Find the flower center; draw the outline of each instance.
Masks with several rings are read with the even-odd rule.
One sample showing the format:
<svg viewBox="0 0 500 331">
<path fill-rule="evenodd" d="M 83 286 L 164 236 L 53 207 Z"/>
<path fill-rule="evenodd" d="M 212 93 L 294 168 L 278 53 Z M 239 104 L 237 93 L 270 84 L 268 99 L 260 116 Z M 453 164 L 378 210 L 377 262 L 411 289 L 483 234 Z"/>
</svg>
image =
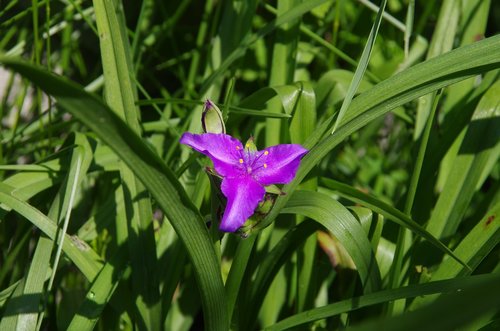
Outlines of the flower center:
<svg viewBox="0 0 500 331">
<path fill-rule="evenodd" d="M 239 151 L 240 157 L 238 161 L 242 166 L 240 169 L 250 175 L 257 170 L 262 168 L 266 169 L 268 167 L 267 163 L 258 162 L 262 156 L 267 156 L 270 152 L 266 150 L 262 153 L 251 151 L 247 148 L 242 149 L 238 146 L 235 148 Z"/>
</svg>

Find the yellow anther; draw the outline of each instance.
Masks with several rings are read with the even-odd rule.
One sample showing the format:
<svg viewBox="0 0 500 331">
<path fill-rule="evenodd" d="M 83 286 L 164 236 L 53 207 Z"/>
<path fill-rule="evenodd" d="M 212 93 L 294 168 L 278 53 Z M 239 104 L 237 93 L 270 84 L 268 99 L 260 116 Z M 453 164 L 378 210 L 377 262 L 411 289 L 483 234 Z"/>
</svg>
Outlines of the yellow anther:
<svg viewBox="0 0 500 331">
<path fill-rule="evenodd" d="M 263 165 L 264 168 L 267 168 L 267 164 L 265 162 Z"/>
<path fill-rule="evenodd" d="M 268 150 L 264 151 L 264 155 L 268 155 L 270 153 L 267 151 Z"/>
<path fill-rule="evenodd" d="M 239 161 L 240 165 L 241 164 L 244 162 L 243 159 L 240 158 Z"/>
</svg>

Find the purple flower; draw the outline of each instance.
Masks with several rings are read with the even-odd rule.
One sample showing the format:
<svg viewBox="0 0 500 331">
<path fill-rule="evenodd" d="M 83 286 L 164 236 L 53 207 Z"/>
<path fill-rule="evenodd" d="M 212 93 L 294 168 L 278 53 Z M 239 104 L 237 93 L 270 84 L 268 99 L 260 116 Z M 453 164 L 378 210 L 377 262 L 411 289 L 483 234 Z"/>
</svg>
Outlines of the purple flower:
<svg viewBox="0 0 500 331">
<path fill-rule="evenodd" d="M 219 229 L 226 232 L 236 232 L 254 212 L 259 203 L 263 199 L 266 192 L 264 186 L 275 184 L 287 184 L 294 178 L 300 163 L 300 158 L 309 151 L 297 144 L 284 144 L 269 147 L 261 151 L 257 151 L 252 141 L 248 142 L 244 148 L 241 142 L 229 135 L 209 133 L 201 134 L 184 133 L 180 140 L 181 144 L 186 144 L 211 159 L 218 174 L 223 177 L 221 188 L 222 192 L 227 199 L 227 203 Z"/>
</svg>

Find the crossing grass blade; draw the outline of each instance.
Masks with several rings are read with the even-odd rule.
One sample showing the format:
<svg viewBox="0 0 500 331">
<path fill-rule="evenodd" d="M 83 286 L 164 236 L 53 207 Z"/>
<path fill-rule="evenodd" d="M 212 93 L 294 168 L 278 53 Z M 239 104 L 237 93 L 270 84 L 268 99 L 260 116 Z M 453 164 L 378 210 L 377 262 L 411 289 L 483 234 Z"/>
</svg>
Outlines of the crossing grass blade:
<svg viewBox="0 0 500 331">
<path fill-rule="evenodd" d="M 258 314 L 261 306 L 257 304 L 263 301 L 267 291 L 273 280 L 283 266 L 300 247 L 305 240 L 311 236 L 314 232 L 320 228 L 318 223 L 310 221 L 304 221 L 287 231 L 278 244 L 274 246 L 259 264 L 257 273 L 252 283 L 252 287 L 246 297 L 240 294 L 240 304 L 243 308 L 239 322 L 243 327 L 248 327 L 248 323 L 254 323 L 253 321 Z"/>
<path fill-rule="evenodd" d="M 80 186 L 90 165 L 92 157 L 92 153 L 90 145 L 85 136 L 79 133 L 75 133 L 68 138 L 65 146 L 74 146 L 69 163 L 69 170 L 63 183 L 59 191 L 55 196 L 47 217 L 58 223 L 58 237 L 55 243 L 50 239 L 43 235 L 39 238 L 33 259 L 32 264 L 29 269 L 23 294 L 31 297 L 25 304 L 26 311 L 33 313 L 21 314 L 18 319 L 19 323 L 25 326 L 26 330 L 39 330 L 44 316 L 44 310 L 38 311 L 41 304 L 43 305 L 42 297 L 52 288 L 53 281 L 57 272 L 59 260 L 61 255 L 69 221 L 69 217 L 73 204 L 76 187 Z M 57 250 L 51 266 L 50 260 L 54 249 Z M 47 284 L 45 287 L 46 275 L 51 274 Z M 65 214 L 67 214 L 63 224 L 62 219 Z"/>
<path fill-rule="evenodd" d="M 67 329 L 76 331 L 93 330 L 103 310 L 118 286 L 120 278 L 124 273 L 125 268 L 127 261 L 126 249 L 122 247 L 118 251 L 116 255 L 114 256 L 105 264 L 96 277 L 86 295 L 84 300 L 76 314 L 72 319 Z"/>
</svg>

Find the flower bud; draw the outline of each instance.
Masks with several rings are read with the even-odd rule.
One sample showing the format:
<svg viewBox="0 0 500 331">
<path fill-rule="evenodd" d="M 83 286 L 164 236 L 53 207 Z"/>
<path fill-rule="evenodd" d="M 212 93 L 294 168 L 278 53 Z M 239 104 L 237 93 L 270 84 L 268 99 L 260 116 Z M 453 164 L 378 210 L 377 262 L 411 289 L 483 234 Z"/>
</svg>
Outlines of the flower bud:
<svg viewBox="0 0 500 331">
<path fill-rule="evenodd" d="M 207 99 L 205 102 L 204 107 L 202 114 L 202 126 L 204 133 L 214 133 L 218 134 L 226 132 L 223 118 L 222 114 L 220 110 L 211 100 Z"/>
</svg>

